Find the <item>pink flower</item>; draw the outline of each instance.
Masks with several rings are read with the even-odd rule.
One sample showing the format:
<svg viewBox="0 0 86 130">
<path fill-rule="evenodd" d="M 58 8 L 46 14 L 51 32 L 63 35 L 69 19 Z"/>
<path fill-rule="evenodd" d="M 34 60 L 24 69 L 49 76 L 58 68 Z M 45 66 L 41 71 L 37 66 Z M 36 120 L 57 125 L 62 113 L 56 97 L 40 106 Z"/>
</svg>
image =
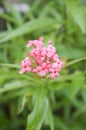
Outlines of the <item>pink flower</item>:
<svg viewBox="0 0 86 130">
<path fill-rule="evenodd" d="M 44 39 L 42 36 L 38 39 L 41 41 L 45 40 Z"/>
<path fill-rule="evenodd" d="M 59 76 L 59 72 L 62 68 L 63 66 L 63 62 L 61 62 L 57 54 L 56 53 L 56 48 L 52 45 L 52 41 L 50 39 L 48 42 L 48 46 L 42 46 L 44 45 L 43 41 L 44 39 L 45 38 L 41 37 L 37 40 L 31 40 L 27 43 L 27 47 L 31 47 L 31 46 L 33 47 L 31 51 L 29 52 L 28 57 L 25 58 L 21 63 L 21 71 L 20 69 L 19 73 L 22 74 L 25 72 L 31 72 L 36 74 L 40 76 L 40 77 L 44 77 L 48 75 L 50 76 L 50 79 L 52 79 Z"/>
<path fill-rule="evenodd" d="M 22 68 L 19 73 L 22 74 L 26 71 L 29 72 L 31 71 L 31 68 L 28 66 L 31 66 L 31 61 L 29 57 L 27 57 L 21 62 L 21 66 Z"/>
<path fill-rule="evenodd" d="M 56 73 L 51 73 L 50 75 L 50 79 L 54 79 L 54 78 L 59 76 L 59 74 L 58 73 L 54 74 Z"/>
<path fill-rule="evenodd" d="M 27 43 L 26 47 L 31 47 L 33 45 L 33 41 L 31 40 Z"/>
<path fill-rule="evenodd" d="M 32 69 L 34 70 L 31 72 L 36 73 L 39 71 L 37 69 Z"/>
<path fill-rule="evenodd" d="M 53 44 L 52 40 L 50 40 L 49 39 L 48 44 Z"/>
<path fill-rule="evenodd" d="M 23 74 L 25 71 L 25 69 L 22 69 L 18 72 L 21 74 Z"/>
<path fill-rule="evenodd" d="M 43 77 L 46 75 L 45 71 L 40 71 L 40 76 Z"/>
<path fill-rule="evenodd" d="M 29 67 L 28 66 L 25 70 L 27 71 L 25 72 L 31 72 L 31 68 Z"/>
</svg>

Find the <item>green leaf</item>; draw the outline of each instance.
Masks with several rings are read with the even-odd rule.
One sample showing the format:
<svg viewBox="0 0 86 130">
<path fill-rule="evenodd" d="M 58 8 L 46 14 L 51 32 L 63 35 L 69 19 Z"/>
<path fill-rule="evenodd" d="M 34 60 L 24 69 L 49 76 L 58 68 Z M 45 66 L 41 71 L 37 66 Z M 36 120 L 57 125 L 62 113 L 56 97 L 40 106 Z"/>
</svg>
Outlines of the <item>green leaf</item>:
<svg viewBox="0 0 86 130">
<path fill-rule="evenodd" d="M 23 81 L 15 80 L 17 81 L 11 81 L 11 82 L 6 84 L 1 88 L 0 89 L 0 93 L 1 93 L 13 90 L 17 89 L 22 88 L 28 85 L 28 83 Z"/>
<path fill-rule="evenodd" d="M 78 48 L 74 47 L 76 48 L 69 46 L 71 47 L 66 47 L 66 45 L 60 44 L 56 44 L 57 49 L 58 47 L 58 52 L 60 56 L 60 57 L 64 57 L 64 56 L 68 58 L 66 59 L 72 59 L 70 60 L 75 59 L 77 59 L 83 57 L 85 57 L 86 55 L 86 53 L 84 49 L 80 48 L 76 47 Z M 72 42 L 77 43 L 75 41 Z M 81 40 L 80 42 L 82 42 Z M 83 35 L 83 34 L 82 33 L 82 35 Z M 77 55 L 76 56 L 76 54 L 77 54 Z"/>
<path fill-rule="evenodd" d="M 45 99 L 41 102 L 39 103 L 41 104 L 39 104 L 35 107 L 33 111 L 28 117 L 27 125 L 27 129 L 25 130 L 40 130 L 41 127 L 46 115 L 48 108 L 48 101 L 49 100 Z"/>
<path fill-rule="evenodd" d="M 17 24 L 15 19 L 11 17 L 7 14 L 3 13 L 0 13 L 0 18 L 2 18 L 8 21 L 9 22 L 13 22 L 11 23 Z"/>
<path fill-rule="evenodd" d="M 72 15 L 75 21 L 80 27 L 82 29 L 83 33 L 86 33 L 86 7 L 83 5 L 81 0 L 66 0 L 67 7 L 69 11 Z"/>
<path fill-rule="evenodd" d="M 9 18 L 10 19 L 6 19 L 11 21 L 11 22 L 15 21 L 13 22 L 17 25 L 21 25 L 23 22 L 23 18 L 21 13 L 15 9 L 13 5 L 7 2 L 8 3 L 4 3 L 5 8 L 8 10 L 9 10 L 9 14 L 4 14 L 8 16 L 5 18 Z M 10 17 L 9 16 L 10 13 Z"/>
<path fill-rule="evenodd" d="M 72 99 L 75 97 L 80 90 L 82 86 L 83 82 L 83 80 L 79 80 L 78 77 L 76 81 L 75 79 L 72 83 L 72 85 L 70 89 L 69 90 L 69 98 Z"/>
<path fill-rule="evenodd" d="M 54 116 L 55 123 L 55 127 L 58 128 L 55 130 L 69 130 L 67 126 L 65 124 L 60 115 L 60 117 L 58 116 Z"/>
<path fill-rule="evenodd" d="M 78 75 L 76 76 L 78 77 L 74 77 L 76 78 L 71 81 L 71 86 L 69 87 L 70 86 L 67 87 L 68 91 L 66 92 L 68 92 L 67 96 L 68 94 L 68 98 L 73 99 L 74 99 L 74 98 L 78 93 L 84 85 L 85 77 L 84 79 L 84 74 L 82 73 Z"/>
<path fill-rule="evenodd" d="M 6 34 L 8 35 L 4 35 L 6 36 L 0 39 L 0 43 L 7 41 L 15 37 L 20 36 L 25 34 L 30 33 L 34 31 L 41 30 L 39 29 L 44 29 L 45 27 L 45 31 L 47 27 L 49 27 L 53 26 L 56 22 L 56 21 L 49 18 L 40 18 L 33 20 L 24 24 L 16 29 L 8 33 Z"/>
<path fill-rule="evenodd" d="M 45 97 L 44 94 L 45 96 L 46 91 L 42 89 L 42 91 L 40 88 L 40 94 L 38 90 L 38 93 L 36 90 L 35 94 L 36 93 L 34 101 L 37 103 L 34 104 L 34 108 L 32 112 L 28 117 L 27 122 L 27 129 L 25 130 L 40 130 L 41 127 L 44 120 L 45 119 L 48 108 L 48 101 Z M 36 96 L 37 94 L 37 98 Z"/>
<path fill-rule="evenodd" d="M 45 123 L 48 124 L 49 124 L 51 130 L 54 130 L 54 122 L 53 115 L 49 104 L 48 110 L 46 116 L 46 118 Z"/>
<path fill-rule="evenodd" d="M 27 100 L 26 96 L 23 96 L 19 97 L 18 103 L 18 107 L 17 112 L 18 114 L 22 112 L 24 108 L 26 103 L 26 98 Z"/>
</svg>

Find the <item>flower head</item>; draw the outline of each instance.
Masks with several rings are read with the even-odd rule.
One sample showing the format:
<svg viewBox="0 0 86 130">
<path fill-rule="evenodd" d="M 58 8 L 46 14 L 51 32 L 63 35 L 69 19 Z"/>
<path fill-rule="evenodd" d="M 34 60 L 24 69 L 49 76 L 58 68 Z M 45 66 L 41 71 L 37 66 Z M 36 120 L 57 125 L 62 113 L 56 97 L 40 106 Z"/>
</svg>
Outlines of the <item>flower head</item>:
<svg viewBox="0 0 86 130">
<path fill-rule="evenodd" d="M 27 43 L 27 47 L 31 47 L 32 45 L 33 49 L 29 52 L 28 57 L 25 58 L 21 63 L 21 69 L 19 73 L 22 74 L 25 72 L 31 72 L 40 76 L 41 77 L 46 77 L 48 74 L 50 78 L 53 79 L 54 79 L 54 78 L 59 76 L 59 72 L 62 68 L 63 67 L 63 63 L 59 58 L 56 52 L 56 48 L 53 45 L 53 43 L 50 39 L 48 42 L 48 46 L 44 46 L 43 40 L 45 39 L 42 37 L 41 37 L 37 40 L 31 40 Z"/>
</svg>

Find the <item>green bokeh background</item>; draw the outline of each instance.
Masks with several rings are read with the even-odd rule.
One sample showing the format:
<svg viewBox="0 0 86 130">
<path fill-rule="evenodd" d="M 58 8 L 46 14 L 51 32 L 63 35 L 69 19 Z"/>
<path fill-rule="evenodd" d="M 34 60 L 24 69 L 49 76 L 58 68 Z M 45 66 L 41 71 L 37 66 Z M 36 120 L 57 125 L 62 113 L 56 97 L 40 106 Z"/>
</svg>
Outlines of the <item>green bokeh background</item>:
<svg viewBox="0 0 86 130">
<path fill-rule="evenodd" d="M 58 55 L 62 58 L 67 59 L 67 63 L 74 60 L 85 57 L 86 55 L 86 34 L 77 23 L 73 18 L 72 14 L 68 9 L 66 4 L 64 0 L 24 0 L 30 6 L 30 10 L 26 13 L 22 14 L 18 12 L 13 8 L 13 4 L 4 1 L 3 6 L 7 11 L 8 8 L 9 12 L 7 13 L 0 14 L 0 130 L 25 130 L 27 121 L 27 116 L 32 110 L 31 100 L 26 103 L 24 110 L 19 114 L 20 109 L 19 104 L 22 99 L 22 96 L 26 94 L 27 90 L 29 96 L 27 96 L 28 100 L 30 99 L 31 90 L 29 92 L 30 87 L 30 83 L 26 77 L 19 75 L 19 69 L 16 69 L 15 65 L 20 65 L 21 60 L 25 57 L 28 51 L 26 48 L 26 44 L 28 40 L 32 39 L 36 39 L 43 35 L 46 44 L 49 39 L 52 39 L 57 49 Z M 51 106 L 54 122 L 55 130 L 86 130 L 86 60 L 82 60 L 65 68 L 61 71 L 61 77 L 50 84 L 51 86 L 48 94 L 48 98 Z M 45 121 L 41 129 L 42 130 L 50 130 L 49 124 Z M 34 82 L 33 77 L 31 77 L 31 82 Z M 35 82 L 32 87 L 35 86 Z M 12 65 L 10 68 L 10 64 Z M 32 90 L 35 91 L 35 89 Z"/>
</svg>

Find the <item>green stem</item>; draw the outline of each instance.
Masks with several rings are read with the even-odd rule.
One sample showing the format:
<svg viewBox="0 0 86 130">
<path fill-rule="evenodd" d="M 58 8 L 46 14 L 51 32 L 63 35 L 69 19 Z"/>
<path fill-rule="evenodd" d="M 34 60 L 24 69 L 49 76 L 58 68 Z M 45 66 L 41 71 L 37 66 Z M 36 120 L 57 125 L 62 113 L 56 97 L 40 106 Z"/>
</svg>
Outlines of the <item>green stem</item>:
<svg viewBox="0 0 86 130">
<path fill-rule="evenodd" d="M 82 57 L 84 58 L 77 59 L 70 62 L 65 66 L 68 67 L 73 64 L 77 63 L 83 60 L 86 60 L 86 57 Z"/>
<path fill-rule="evenodd" d="M 16 64 L 8 64 L 0 63 L 0 66 L 10 67 L 13 68 L 20 69 L 20 66 Z"/>
</svg>

